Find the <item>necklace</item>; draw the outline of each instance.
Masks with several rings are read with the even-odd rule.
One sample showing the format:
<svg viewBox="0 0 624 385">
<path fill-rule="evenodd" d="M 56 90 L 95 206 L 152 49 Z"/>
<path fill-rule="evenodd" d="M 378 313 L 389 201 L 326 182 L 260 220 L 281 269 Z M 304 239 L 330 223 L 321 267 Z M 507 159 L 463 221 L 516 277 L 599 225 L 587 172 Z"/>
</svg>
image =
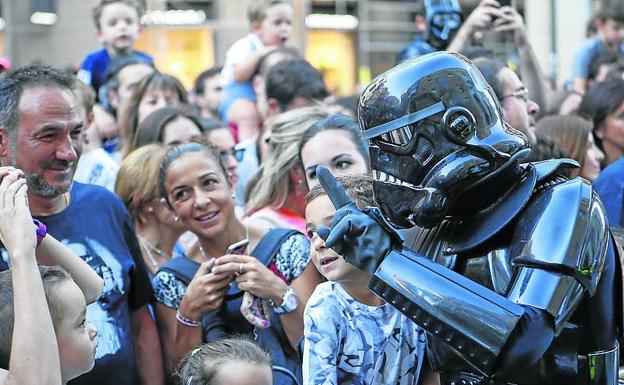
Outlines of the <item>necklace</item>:
<svg viewBox="0 0 624 385">
<path fill-rule="evenodd" d="M 158 266 L 158 262 L 151 253 L 154 252 L 159 256 L 166 259 L 171 259 L 171 256 L 167 254 L 157 247 L 142 237 L 137 235 L 137 239 L 138 238 L 141 244 L 146 251 L 152 265 L 155 270 Z"/>
<path fill-rule="evenodd" d="M 201 255 L 205 262 L 209 260 L 204 251 L 198 238 L 197 243 L 198 247 Z M 244 224 L 245 228 L 245 239 L 249 240 L 249 228 L 247 223 Z"/>
</svg>

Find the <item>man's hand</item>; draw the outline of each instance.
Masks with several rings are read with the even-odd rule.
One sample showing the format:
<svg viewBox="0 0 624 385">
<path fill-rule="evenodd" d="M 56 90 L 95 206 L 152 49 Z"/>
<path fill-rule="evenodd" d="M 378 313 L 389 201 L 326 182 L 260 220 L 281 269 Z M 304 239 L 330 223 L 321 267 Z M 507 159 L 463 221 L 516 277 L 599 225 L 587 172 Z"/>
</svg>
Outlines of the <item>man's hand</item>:
<svg viewBox="0 0 624 385">
<path fill-rule="evenodd" d="M 320 182 L 334 206 L 337 210 L 329 228 L 321 226 L 316 229 L 317 233 L 325 242 L 326 246 L 331 248 L 353 265 L 360 269 L 372 274 L 395 243 L 401 243 L 401 237 L 387 224 L 382 225 L 383 219 L 378 209 L 374 208 L 367 208 L 362 211 L 353 203 L 344 189 L 328 169 L 322 166 L 317 166 L 317 174 Z"/>
</svg>

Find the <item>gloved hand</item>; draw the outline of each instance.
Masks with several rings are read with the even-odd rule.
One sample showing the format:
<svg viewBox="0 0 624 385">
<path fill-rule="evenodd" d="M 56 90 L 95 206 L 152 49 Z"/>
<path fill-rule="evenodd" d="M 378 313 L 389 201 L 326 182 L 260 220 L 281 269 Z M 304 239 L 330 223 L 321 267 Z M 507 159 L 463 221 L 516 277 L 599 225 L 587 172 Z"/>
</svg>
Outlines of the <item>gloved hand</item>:
<svg viewBox="0 0 624 385">
<path fill-rule="evenodd" d="M 329 228 L 321 226 L 316 229 L 317 234 L 325 241 L 325 245 L 344 257 L 347 262 L 372 275 L 389 251 L 395 247 L 399 247 L 402 243 L 401 237 L 384 219 L 379 209 L 370 207 L 360 210 L 351 200 L 342 186 L 326 167 L 318 166 L 316 171 L 320 182 L 334 206 L 337 210 Z"/>
</svg>

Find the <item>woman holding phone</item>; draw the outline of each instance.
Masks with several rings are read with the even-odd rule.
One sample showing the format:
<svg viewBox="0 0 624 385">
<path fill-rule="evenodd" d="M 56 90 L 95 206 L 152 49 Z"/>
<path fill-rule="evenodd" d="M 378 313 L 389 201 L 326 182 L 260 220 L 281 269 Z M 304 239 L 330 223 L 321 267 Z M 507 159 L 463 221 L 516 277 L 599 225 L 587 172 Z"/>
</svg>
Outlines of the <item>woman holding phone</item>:
<svg viewBox="0 0 624 385">
<path fill-rule="evenodd" d="M 303 329 L 303 310 L 306 302 L 320 278 L 310 261 L 309 242 L 303 234 L 294 232 L 281 241 L 275 254 L 262 260 L 265 255 L 250 256 L 267 235 L 267 229 L 243 224 L 234 213 L 234 194 L 218 152 L 208 144 L 192 142 L 169 149 L 161 162 L 159 185 L 161 193 L 184 227 L 198 237 L 197 246 L 190 250 L 187 257 L 171 263 L 185 264 L 194 268 L 194 273 L 190 278 L 187 269 L 164 265 L 155 276 L 153 284 L 157 301 L 156 313 L 166 360 L 171 368 L 175 368 L 185 353 L 197 345 L 228 333 L 257 335 L 259 331 L 250 324 L 275 313 L 277 321 L 271 321 L 266 330 L 281 330 L 287 339 L 284 344 L 265 347 L 273 357 L 289 355 L 302 335 Z M 231 306 L 236 297 L 236 289 L 245 292 L 245 299 L 251 299 L 251 303 L 242 302 L 247 322 L 239 322 L 243 317 L 240 310 Z M 266 303 L 270 305 L 267 313 L 262 312 Z M 225 321 L 219 324 L 219 317 Z M 221 326 L 211 329 L 217 323 Z M 189 281 L 185 282 L 185 273 Z"/>
</svg>

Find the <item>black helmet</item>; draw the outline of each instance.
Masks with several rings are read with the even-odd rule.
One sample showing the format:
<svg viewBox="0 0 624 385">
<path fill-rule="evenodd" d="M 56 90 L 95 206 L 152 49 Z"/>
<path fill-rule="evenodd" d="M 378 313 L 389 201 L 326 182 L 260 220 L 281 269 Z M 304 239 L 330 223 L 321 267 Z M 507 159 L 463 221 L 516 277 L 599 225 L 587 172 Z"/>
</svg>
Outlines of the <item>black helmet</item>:
<svg viewBox="0 0 624 385">
<path fill-rule="evenodd" d="M 443 49 L 447 47 L 460 28 L 463 20 L 460 4 L 458 0 L 424 0 L 423 3 L 426 13 L 427 27 L 427 41 L 433 46 L 438 49 Z"/>
<path fill-rule="evenodd" d="M 389 220 L 399 227 L 421 226 L 431 227 L 437 224 L 447 215 L 453 215 L 455 203 L 458 197 L 484 184 L 509 166 L 517 164 L 517 159 L 529 154 L 528 140 L 524 135 L 503 122 L 500 106 L 492 90 L 476 67 L 462 55 L 446 52 L 437 52 L 406 61 L 375 78 L 361 95 L 358 108 L 359 123 L 365 139 L 369 139 L 376 200 Z"/>
</svg>

